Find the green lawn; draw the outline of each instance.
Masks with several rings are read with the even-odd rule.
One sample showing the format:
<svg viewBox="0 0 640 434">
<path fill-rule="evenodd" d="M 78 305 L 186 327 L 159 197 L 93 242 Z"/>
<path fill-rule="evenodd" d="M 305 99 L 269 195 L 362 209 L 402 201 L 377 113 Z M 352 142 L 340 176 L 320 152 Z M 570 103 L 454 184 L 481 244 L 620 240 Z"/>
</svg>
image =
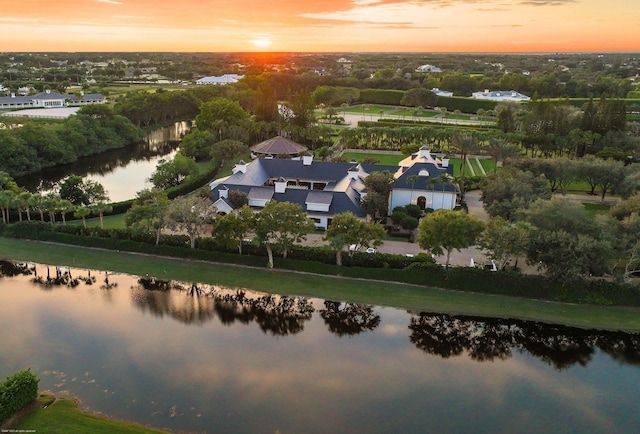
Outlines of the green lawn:
<svg viewBox="0 0 640 434">
<path fill-rule="evenodd" d="M 347 152 L 340 155 L 347 161 L 355 160 L 360 162 L 366 158 L 373 158 L 379 161 L 375 164 L 386 165 L 391 165 L 395 166 L 397 163 L 408 156 L 401 154 L 396 154 L 388 155 L 390 154 L 368 153 L 355 153 Z"/>
<path fill-rule="evenodd" d="M 86 434 L 96 433 L 143 434 L 164 433 L 164 431 L 148 428 L 135 424 L 111 419 L 101 416 L 85 413 L 79 410 L 76 403 L 69 399 L 57 399 L 50 405 L 46 406 L 52 399 L 41 396 L 38 400 L 38 406 L 19 423 L 12 427 L 10 432 L 23 432 L 27 430 L 31 432 L 53 434 L 67 434 L 71 433 Z"/>
<path fill-rule="evenodd" d="M 418 312 L 423 311 L 541 321 L 579 327 L 640 332 L 640 309 L 631 308 L 568 304 L 491 295 L 486 295 L 436 289 L 420 286 L 378 281 L 369 281 L 286 271 L 228 265 L 213 265 L 208 262 L 153 256 L 30 241 L 0 238 L 0 257 L 8 260 L 27 261 L 85 269 L 107 270 L 135 275 L 146 275 L 185 282 L 193 282 L 251 289 L 268 293 L 314 297 L 325 299 L 392 307 Z"/>
<path fill-rule="evenodd" d="M 496 164 L 495 160 L 491 159 L 479 159 L 479 160 L 487 175 L 493 174 L 496 166 Z M 500 168 L 497 169 L 500 170 Z"/>
</svg>

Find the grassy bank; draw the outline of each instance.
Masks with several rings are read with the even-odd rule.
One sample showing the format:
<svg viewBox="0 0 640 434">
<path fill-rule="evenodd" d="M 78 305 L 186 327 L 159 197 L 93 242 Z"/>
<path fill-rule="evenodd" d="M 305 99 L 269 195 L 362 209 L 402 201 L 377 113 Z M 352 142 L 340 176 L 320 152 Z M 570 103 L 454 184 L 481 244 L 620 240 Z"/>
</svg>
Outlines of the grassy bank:
<svg viewBox="0 0 640 434">
<path fill-rule="evenodd" d="M 55 399 L 49 395 L 41 395 L 33 404 L 23 411 L 18 422 L 11 427 L 12 432 L 33 432 L 53 434 L 84 433 L 82 434 L 103 433 L 144 434 L 163 433 L 164 431 L 148 428 L 132 423 L 115 420 L 100 416 L 86 413 L 79 410 L 77 405 L 72 399 Z"/>
<path fill-rule="evenodd" d="M 428 288 L 421 286 L 357 279 L 322 276 L 286 271 L 271 271 L 259 268 L 243 267 L 199 261 L 145 255 L 12 239 L 0 238 L 0 258 L 14 260 L 120 272 L 136 275 L 147 275 L 159 278 L 245 288 L 285 295 L 297 295 L 399 308 L 417 312 L 422 311 L 542 321 L 592 329 L 621 330 L 640 333 L 640 308 L 608 307 L 568 304 L 510 297 L 478 294 Z"/>
</svg>

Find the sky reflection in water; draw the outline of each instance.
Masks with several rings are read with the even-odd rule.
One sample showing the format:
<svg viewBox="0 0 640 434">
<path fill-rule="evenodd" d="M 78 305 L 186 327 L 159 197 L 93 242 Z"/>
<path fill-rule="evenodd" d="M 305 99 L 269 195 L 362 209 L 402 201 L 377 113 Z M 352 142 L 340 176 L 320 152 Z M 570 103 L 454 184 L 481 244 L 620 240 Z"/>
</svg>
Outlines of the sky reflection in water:
<svg viewBox="0 0 640 434">
<path fill-rule="evenodd" d="M 60 270 L 60 286 L 47 284 L 47 267 L 37 266 L 38 284 L 33 275 L 9 277 L 20 270 L 4 262 L 0 268 L 0 337 L 0 375 L 6 376 L 29 366 L 41 379 L 41 388 L 80 396 L 84 406 L 113 416 L 176 431 L 209 432 L 476 432 L 540 432 L 545 431 L 640 432 L 640 419 L 636 412 L 640 399 L 640 336 L 630 334 L 593 332 L 527 322 L 491 320 L 435 314 L 411 314 L 399 310 L 293 297 L 281 297 L 209 286 L 198 287 L 81 270 Z M 49 279 L 56 279 L 56 267 L 49 267 Z"/>
</svg>

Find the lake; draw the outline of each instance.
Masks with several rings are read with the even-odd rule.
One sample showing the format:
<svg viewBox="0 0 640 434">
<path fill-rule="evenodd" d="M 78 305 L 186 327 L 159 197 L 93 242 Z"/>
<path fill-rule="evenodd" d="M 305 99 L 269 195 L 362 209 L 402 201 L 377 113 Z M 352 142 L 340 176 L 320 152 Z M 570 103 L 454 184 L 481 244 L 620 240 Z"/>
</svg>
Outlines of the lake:
<svg viewBox="0 0 640 434">
<path fill-rule="evenodd" d="M 28 367 L 41 378 L 40 389 L 79 396 L 85 409 L 177 432 L 351 433 L 484 432 L 580 432 L 623 433 L 640 432 L 640 335 L 594 331 L 516 320 L 502 320 L 403 311 L 398 309 L 256 293 L 248 289 L 163 281 L 111 273 L 2 262 L 0 266 L 0 377 Z"/>
<path fill-rule="evenodd" d="M 136 192 L 152 186 L 147 180 L 154 171 L 160 159 L 169 159 L 173 157 L 183 136 L 188 133 L 191 127 L 191 122 L 183 121 L 151 132 L 139 143 L 88 157 L 84 157 L 71 164 L 49 168 L 37 173 L 18 178 L 15 181 L 22 187 L 33 193 L 40 192 L 44 193 L 50 191 L 56 183 L 71 175 L 78 175 L 84 178 L 96 181 L 103 185 L 108 193 L 111 202 L 125 201 L 136 197 Z"/>
</svg>

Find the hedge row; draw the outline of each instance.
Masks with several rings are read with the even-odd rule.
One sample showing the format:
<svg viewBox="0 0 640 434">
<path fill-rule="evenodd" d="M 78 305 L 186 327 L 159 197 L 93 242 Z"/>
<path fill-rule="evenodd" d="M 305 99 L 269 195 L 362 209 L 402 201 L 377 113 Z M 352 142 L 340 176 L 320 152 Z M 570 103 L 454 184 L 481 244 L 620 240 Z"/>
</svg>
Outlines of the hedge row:
<svg viewBox="0 0 640 434">
<path fill-rule="evenodd" d="M 493 110 L 497 106 L 497 101 L 486 100 L 464 97 L 449 97 L 439 96 L 437 99 L 437 107 L 443 107 L 452 112 L 456 110 L 466 113 L 477 113 L 478 109 Z M 378 89 L 364 89 L 360 91 L 359 103 L 370 104 L 376 104 L 400 106 L 405 93 L 405 91 L 398 90 Z"/>
<path fill-rule="evenodd" d="M 435 129 L 462 130 L 466 130 L 482 132 L 493 131 L 497 130 L 497 126 L 493 125 L 473 125 L 473 126 L 461 124 L 443 124 L 436 121 L 419 121 L 381 118 L 376 121 L 358 121 L 358 127 L 390 127 L 423 126 Z"/>
<path fill-rule="evenodd" d="M 466 97 L 457 97 L 453 96 L 451 97 L 439 96 L 437 101 L 438 107 L 443 107 L 452 112 L 456 110 L 459 110 L 464 113 L 477 113 L 478 109 L 490 110 L 494 110 L 498 103 L 497 101 L 486 100 Z"/>
<path fill-rule="evenodd" d="M 373 104 L 392 105 L 399 106 L 401 101 L 404 96 L 405 92 L 400 90 L 376 89 L 364 89 L 360 91 L 359 103 L 366 103 Z"/>
<path fill-rule="evenodd" d="M 32 401 L 38 397 L 38 391 L 39 379 L 27 369 L 19 372 L 10 377 L 4 382 L 0 383 L 0 426 L 13 415 Z"/>
<path fill-rule="evenodd" d="M 275 257 L 275 268 L 330 275 L 398 282 L 479 293 L 514 296 L 563 302 L 612 305 L 640 306 L 640 293 L 636 286 L 600 280 L 551 281 L 540 275 L 530 275 L 507 271 L 494 272 L 468 267 L 451 267 L 447 270 L 435 263 L 426 255 L 418 255 L 413 258 L 397 255 L 356 253 L 353 257 L 343 253 L 343 267 L 335 265 L 335 252 L 328 248 L 297 246 L 285 258 Z M 0 225 L 0 235 L 21 238 L 34 239 L 88 247 L 93 247 L 158 255 L 261 267 L 266 265 L 266 252 L 264 248 L 250 244 L 244 246 L 242 255 L 219 248 L 211 238 L 198 239 L 195 249 L 190 249 L 188 237 L 180 235 L 164 235 L 159 246 L 155 246 L 155 238 L 150 234 L 131 233 L 125 230 L 103 230 L 78 226 L 52 226 L 45 224 L 34 224 L 17 223 L 10 225 Z"/>
</svg>

